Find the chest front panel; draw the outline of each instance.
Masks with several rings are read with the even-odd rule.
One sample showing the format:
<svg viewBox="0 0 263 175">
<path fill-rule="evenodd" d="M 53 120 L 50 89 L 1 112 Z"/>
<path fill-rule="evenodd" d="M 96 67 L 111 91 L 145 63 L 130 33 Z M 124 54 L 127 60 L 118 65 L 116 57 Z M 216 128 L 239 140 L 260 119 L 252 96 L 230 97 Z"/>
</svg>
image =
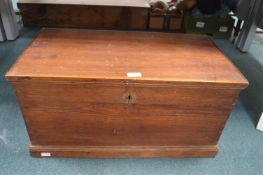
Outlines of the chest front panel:
<svg viewBox="0 0 263 175">
<path fill-rule="evenodd" d="M 216 144 L 237 95 L 235 90 L 193 88 L 187 87 L 167 87 L 132 85 L 114 85 L 82 83 L 65 83 L 61 84 L 51 83 L 24 83 L 16 86 L 17 93 L 22 107 L 32 144 L 37 145 L 90 145 L 94 146 L 99 145 L 109 146 L 116 145 L 152 146 L 165 145 L 182 145 L 189 144 L 193 145 L 210 144 Z"/>
</svg>

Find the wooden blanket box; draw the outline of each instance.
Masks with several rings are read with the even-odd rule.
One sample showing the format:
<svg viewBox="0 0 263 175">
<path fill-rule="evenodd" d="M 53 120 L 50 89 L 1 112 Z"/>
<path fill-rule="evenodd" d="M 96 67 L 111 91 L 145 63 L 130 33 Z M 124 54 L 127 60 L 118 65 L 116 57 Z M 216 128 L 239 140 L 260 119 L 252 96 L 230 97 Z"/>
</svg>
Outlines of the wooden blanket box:
<svg viewBox="0 0 263 175">
<path fill-rule="evenodd" d="M 167 157 L 214 157 L 218 151 L 217 144 L 222 131 L 238 96 L 241 90 L 248 86 L 248 82 L 244 77 L 220 50 L 213 43 L 209 37 L 169 33 L 122 31 L 106 31 L 78 29 L 68 29 L 44 28 L 37 37 L 24 52 L 6 75 L 7 80 L 11 81 L 14 86 L 31 142 L 29 149 L 32 156 L 37 157 L 86 157 L 90 158 Z"/>
</svg>

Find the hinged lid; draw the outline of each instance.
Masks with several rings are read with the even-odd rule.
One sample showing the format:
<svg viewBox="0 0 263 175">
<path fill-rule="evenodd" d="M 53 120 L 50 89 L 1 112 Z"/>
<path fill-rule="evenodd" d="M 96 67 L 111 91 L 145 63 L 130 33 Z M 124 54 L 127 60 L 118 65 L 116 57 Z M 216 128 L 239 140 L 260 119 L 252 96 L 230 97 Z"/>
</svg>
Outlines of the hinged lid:
<svg viewBox="0 0 263 175">
<path fill-rule="evenodd" d="M 161 85 L 213 86 L 219 87 L 240 88 L 246 87 L 248 82 L 233 65 L 215 46 L 209 37 L 183 34 L 146 32 L 118 31 L 107 31 L 76 29 L 46 29 L 41 30 L 38 36 L 24 52 L 6 76 L 7 79 L 13 81 L 57 81 L 109 83 L 137 83 Z"/>
</svg>

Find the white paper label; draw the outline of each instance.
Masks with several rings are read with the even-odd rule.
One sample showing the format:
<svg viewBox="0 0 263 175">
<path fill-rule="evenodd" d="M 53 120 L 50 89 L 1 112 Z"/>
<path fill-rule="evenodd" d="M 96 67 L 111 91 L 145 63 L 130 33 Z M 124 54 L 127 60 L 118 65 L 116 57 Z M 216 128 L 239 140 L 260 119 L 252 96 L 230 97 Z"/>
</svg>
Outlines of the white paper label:
<svg viewBox="0 0 263 175">
<path fill-rule="evenodd" d="M 47 152 L 42 152 L 41 155 L 41 157 L 50 157 L 51 155 L 51 153 Z"/>
<path fill-rule="evenodd" d="M 142 73 L 140 72 L 129 72 L 128 74 L 127 72 L 127 77 L 133 78 L 138 77 L 142 77 Z"/>
<path fill-rule="evenodd" d="M 220 26 L 219 31 L 220 32 L 227 32 L 228 31 L 228 27 L 222 26 Z"/>
<path fill-rule="evenodd" d="M 263 112 L 261 116 L 261 117 L 258 123 L 257 128 L 258 130 L 263 131 Z"/>
<path fill-rule="evenodd" d="M 199 28 L 204 28 L 205 27 L 205 23 L 203 22 L 196 22 L 196 27 Z"/>
</svg>

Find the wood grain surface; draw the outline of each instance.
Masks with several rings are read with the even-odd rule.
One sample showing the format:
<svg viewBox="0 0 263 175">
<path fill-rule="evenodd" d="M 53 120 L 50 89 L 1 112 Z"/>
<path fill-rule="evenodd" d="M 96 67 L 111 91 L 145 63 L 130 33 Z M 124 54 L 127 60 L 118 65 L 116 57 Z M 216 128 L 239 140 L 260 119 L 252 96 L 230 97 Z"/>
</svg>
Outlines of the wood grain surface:
<svg viewBox="0 0 263 175">
<path fill-rule="evenodd" d="M 8 72 L 6 76 L 8 80 L 16 81 L 28 79 L 33 80 L 58 81 L 106 82 L 167 84 L 180 85 L 221 86 L 235 88 L 242 88 L 248 85 L 247 81 L 227 58 L 216 48 L 211 39 L 206 36 L 187 35 L 183 34 L 138 32 L 116 31 L 106 31 L 71 29 L 50 29 L 46 28 L 41 31 L 39 35 L 20 57 L 13 68 Z M 131 78 L 127 77 L 127 72 L 141 72 L 143 77 L 137 78 Z"/>
<path fill-rule="evenodd" d="M 58 84 L 57 83 L 18 83 L 16 87 L 17 94 L 22 108 L 32 145 L 65 145 L 114 146 L 155 146 L 164 145 L 168 146 L 183 145 L 216 145 L 219 137 L 238 94 L 237 90 L 223 90 L 196 88 L 151 87 L 135 86 L 116 86 L 89 84 Z M 128 93 L 131 94 L 132 98 L 135 98 L 131 104 L 127 103 L 123 96 Z"/>
<path fill-rule="evenodd" d="M 73 29 L 43 29 L 38 36 L 22 55 L 5 77 L 13 83 L 31 142 L 30 152 L 33 157 L 41 157 L 41 153 L 47 153 L 54 157 L 90 157 L 94 158 L 149 157 L 213 157 L 218 152 L 217 143 L 230 113 L 241 90 L 248 85 L 247 81 L 224 55 L 219 51 L 208 37 L 202 36 L 161 33 L 131 32 L 123 31 L 101 31 Z M 140 72 L 143 77 L 127 77 L 128 72 Z"/>
<path fill-rule="evenodd" d="M 42 4 L 36 3 L 32 4 L 24 3 L 18 3 L 18 8 L 19 8 L 24 26 L 35 27 L 33 26 L 44 27 L 68 27 L 83 28 L 106 29 L 131 30 L 146 30 L 148 25 L 148 18 L 149 8 L 120 6 L 99 6 L 80 4 L 76 5 L 56 4 Z"/>
<path fill-rule="evenodd" d="M 31 156 L 36 157 L 42 157 L 40 153 L 50 153 L 50 157 L 77 158 L 136 158 L 168 158 L 166 157 L 173 158 L 193 158 L 212 157 L 216 156 L 218 150 L 217 146 L 212 145 L 196 146 L 150 146 L 145 147 L 141 146 L 98 146 L 94 147 L 90 146 L 73 146 L 75 147 L 69 146 L 34 146 L 30 145 L 30 152 Z"/>
</svg>

